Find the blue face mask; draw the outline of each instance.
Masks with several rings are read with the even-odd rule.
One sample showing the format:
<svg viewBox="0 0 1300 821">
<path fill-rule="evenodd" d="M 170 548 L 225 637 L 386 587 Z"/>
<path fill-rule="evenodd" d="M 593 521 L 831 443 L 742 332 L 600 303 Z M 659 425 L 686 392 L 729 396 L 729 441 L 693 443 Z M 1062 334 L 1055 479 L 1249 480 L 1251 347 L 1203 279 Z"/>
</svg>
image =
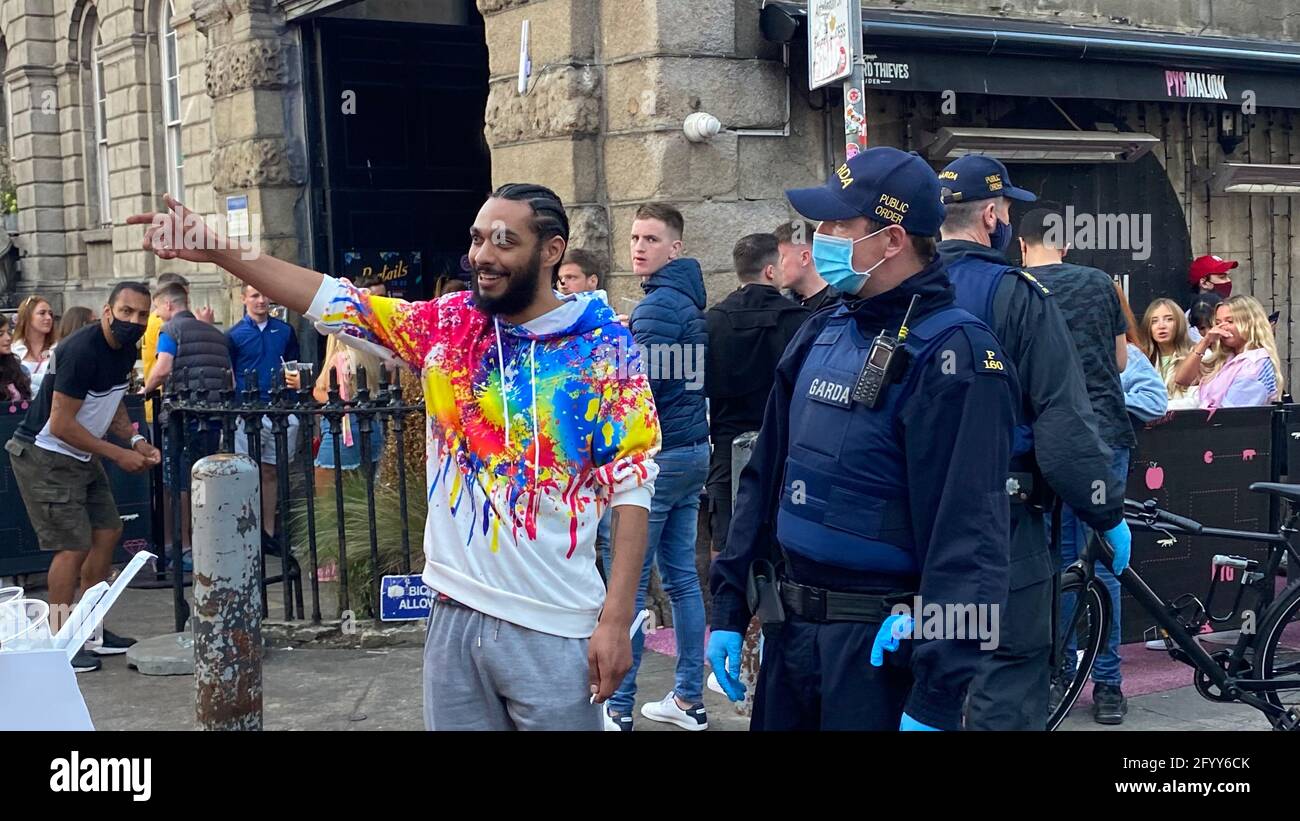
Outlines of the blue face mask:
<svg viewBox="0 0 1300 821">
<path fill-rule="evenodd" d="M 993 232 L 989 236 L 992 248 L 1004 253 L 1009 246 L 1011 241 L 1013 232 L 1012 227 L 1009 223 L 998 220 L 996 227 Z"/>
<path fill-rule="evenodd" d="M 854 240 L 814 232 L 812 246 L 812 258 L 818 273 L 837 291 L 850 297 L 856 296 L 866 283 L 875 269 L 885 261 L 884 257 L 865 271 L 859 272 L 852 265 L 853 247 L 858 243 L 887 229 L 883 228 L 872 233 Z"/>
</svg>

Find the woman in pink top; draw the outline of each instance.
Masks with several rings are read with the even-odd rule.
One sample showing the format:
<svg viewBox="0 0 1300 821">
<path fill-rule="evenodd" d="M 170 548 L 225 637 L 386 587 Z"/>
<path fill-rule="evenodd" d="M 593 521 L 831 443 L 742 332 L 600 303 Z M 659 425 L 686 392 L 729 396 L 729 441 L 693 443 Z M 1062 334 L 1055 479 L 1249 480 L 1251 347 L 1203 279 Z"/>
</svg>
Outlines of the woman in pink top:
<svg viewBox="0 0 1300 821">
<path fill-rule="evenodd" d="M 1200 384 L 1200 406 L 1205 409 L 1266 405 L 1280 398 L 1284 388 L 1284 381 L 1271 326 L 1261 304 L 1252 297 L 1238 295 L 1224 301 L 1216 308 L 1213 325 L 1179 367 L 1175 380 L 1181 385 Z"/>
</svg>

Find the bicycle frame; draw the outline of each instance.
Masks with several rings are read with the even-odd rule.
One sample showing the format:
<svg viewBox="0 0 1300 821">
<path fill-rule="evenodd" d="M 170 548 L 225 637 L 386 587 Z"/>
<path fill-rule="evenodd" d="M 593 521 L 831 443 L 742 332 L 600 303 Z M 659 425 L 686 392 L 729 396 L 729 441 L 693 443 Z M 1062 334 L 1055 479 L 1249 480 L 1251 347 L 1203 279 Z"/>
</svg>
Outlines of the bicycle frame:
<svg viewBox="0 0 1300 821">
<path fill-rule="evenodd" d="M 1243 633 L 1234 647 L 1226 669 L 1202 647 L 1170 611 L 1171 605 L 1156 595 L 1130 565 L 1118 578 L 1119 583 L 1157 623 L 1182 653 L 1182 658 L 1171 648 L 1171 655 L 1201 672 L 1227 698 L 1255 707 L 1271 719 L 1289 723 L 1295 720 L 1289 713 L 1258 697 L 1255 693 L 1300 689 L 1300 681 L 1290 682 L 1242 678 L 1229 672 L 1240 668 L 1245 652 L 1254 641 Z M 1244 573 L 1241 585 L 1263 583 L 1267 585 L 1266 596 L 1261 592 L 1260 612 L 1256 618 L 1261 624 L 1274 599 L 1272 585 L 1283 555 L 1290 555 L 1289 562 L 1300 562 L 1300 554 L 1291 540 L 1300 512 L 1294 512 L 1278 534 L 1260 533 L 1205 527 L 1197 534 L 1164 523 L 1156 524 L 1126 514 L 1126 519 L 1133 529 L 1149 532 L 1215 537 L 1271 545 L 1269 556 L 1257 571 L 1264 577 L 1251 583 Z M 1113 559 L 1113 551 L 1103 538 L 1094 533 L 1080 552 L 1079 559 L 1064 571 L 1063 579 L 1081 579 L 1085 585 L 1096 577 L 1094 561 L 1101 557 L 1109 567 Z M 1235 616 L 1241 593 L 1236 597 L 1232 614 L 1218 619 L 1211 617 L 1209 607 L 1217 578 L 1212 584 L 1204 606 L 1206 617 L 1224 622 Z"/>
</svg>

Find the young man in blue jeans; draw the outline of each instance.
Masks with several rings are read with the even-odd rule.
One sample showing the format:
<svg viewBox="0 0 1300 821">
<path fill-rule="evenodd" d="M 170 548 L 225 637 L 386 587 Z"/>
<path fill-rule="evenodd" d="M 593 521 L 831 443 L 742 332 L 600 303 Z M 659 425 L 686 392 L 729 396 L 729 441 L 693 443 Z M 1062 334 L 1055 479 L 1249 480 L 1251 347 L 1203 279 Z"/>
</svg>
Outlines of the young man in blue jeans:
<svg viewBox="0 0 1300 821">
<path fill-rule="evenodd" d="M 703 700 L 705 612 L 695 561 L 695 551 L 700 498 L 707 477 L 710 454 L 703 379 L 707 338 L 704 286 L 700 266 L 694 259 L 680 258 L 684 220 L 676 208 L 652 202 L 639 208 L 632 223 L 631 250 L 633 272 L 640 276 L 646 296 L 631 313 L 630 329 L 645 361 L 662 431 L 662 448 L 655 460 L 659 467 L 649 514 L 647 551 L 636 599 L 637 611 L 644 607 L 652 563 L 657 559 L 662 585 L 671 602 L 677 651 L 675 687 L 662 700 L 643 705 L 641 712 L 646 719 L 669 723 L 688 730 L 708 729 Z M 637 674 L 644 646 L 644 634 L 639 632 L 633 642 L 633 665 L 606 707 L 606 730 L 632 731 Z"/>
<path fill-rule="evenodd" d="M 1094 566 L 1097 578 L 1105 585 L 1112 603 L 1112 618 L 1106 643 L 1099 651 L 1091 673 L 1094 684 L 1094 720 L 1101 724 L 1121 724 L 1127 712 L 1127 701 L 1122 692 L 1121 658 L 1118 651 L 1121 641 L 1120 596 L 1121 584 L 1105 562 L 1097 561 Z M 1067 568 L 1077 560 L 1079 553 L 1091 535 L 1090 530 L 1074 513 L 1070 506 L 1063 506 L 1061 521 L 1061 570 Z M 1112 448 L 1113 454 L 1112 469 L 1115 477 L 1124 482 L 1128 474 L 1130 451 L 1126 448 Z M 1071 635 L 1063 654 L 1067 666 L 1062 672 L 1066 681 L 1073 677 L 1076 640 Z M 1060 598 L 1059 617 L 1062 624 L 1066 623 L 1076 604 L 1077 594 L 1062 594 Z M 1053 710 L 1063 694 L 1063 684 L 1054 683 L 1051 703 Z"/>
<path fill-rule="evenodd" d="M 1112 451 L 1110 486 L 1125 487 L 1129 465 L 1129 453 L 1137 442 L 1125 405 L 1121 374 L 1127 363 L 1128 350 L 1127 339 L 1128 322 L 1111 276 L 1099 269 L 1063 261 L 1068 250 L 1051 229 L 1060 223 L 1060 214 L 1049 208 L 1039 208 L 1024 214 L 1020 227 L 1021 259 L 1032 275 L 1051 291 L 1075 342 L 1091 405 L 1097 418 L 1100 438 Z M 1122 689 L 1121 661 L 1118 652 L 1121 634 L 1120 584 L 1105 562 L 1096 562 L 1096 572 L 1109 591 L 1113 614 L 1110 635 L 1092 670 L 1094 719 L 1100 724 L 1121 724 L 1128 708 Z M 1062 514 L 1061 569 L 1073 564 L 1089 536 L 1088 530 L 1068 504 Z M 1074 608 L 1073 595 L 1060 602 L 1063 620 Z M 1055 704 L 1060 692 L 1059 683 L 1050 703 Z"/>
</svg>

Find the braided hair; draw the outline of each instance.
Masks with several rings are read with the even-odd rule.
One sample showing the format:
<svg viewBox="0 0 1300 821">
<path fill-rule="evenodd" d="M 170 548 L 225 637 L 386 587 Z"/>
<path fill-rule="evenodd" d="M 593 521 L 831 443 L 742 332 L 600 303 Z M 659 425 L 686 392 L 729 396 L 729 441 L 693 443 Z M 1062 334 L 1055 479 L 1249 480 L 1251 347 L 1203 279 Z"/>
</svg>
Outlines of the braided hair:
<svg viewBox="0 0 1300 821">
<path fill-rule="evenodd" d="M 527 203 L 532 213 L 532 227 L 540 244 L 551 237 L 558 236 L 567 244 L 569 239 L 569 223 L 566 211 L 559 197 L 550 189 L 542 185 L 530 183 L 508 183 L 499 187 L 491 196 L 497 198 Z M 550 273 L 552 280 L 557 275 L 560 262 L 557 262 Z"/>
</svg>

